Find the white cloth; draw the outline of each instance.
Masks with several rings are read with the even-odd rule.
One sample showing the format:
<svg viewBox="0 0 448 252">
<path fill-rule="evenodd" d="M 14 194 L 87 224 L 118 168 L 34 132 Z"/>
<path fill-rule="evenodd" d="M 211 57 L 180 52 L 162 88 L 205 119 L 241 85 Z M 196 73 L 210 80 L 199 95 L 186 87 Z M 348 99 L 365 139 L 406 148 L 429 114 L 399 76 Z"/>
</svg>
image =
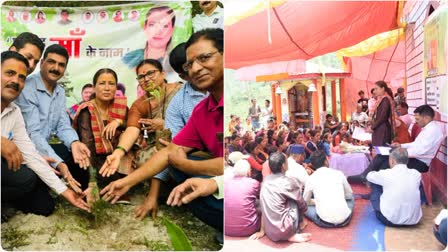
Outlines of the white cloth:
<svg viewBox="0 0 448 252">
<path fill-rule="evenodd" d="M 262 126 L 267 127 L 268 123 L 269 120 L 272 115 L 272 108 L 270 105 L 268 108 L 264 107 L 261 111 L 261 114 L 263 118 L 263 123 L 264 125 Z"/>
<path fill-rule="evenodd" d="M 407 126 L 408 130 L 410 126 L 414 121 L 413 115 L 412 117 L 410 114 L 405 114 L 407 115 L 399 116 L 399 117 Z"/>
<path fill-rule="evenodd" d="M 368 119 L 368 115 L 364 112 L 359 113 L 355 112 L 352 115 L 351 120 L 354 121 L 356 120 L 357 121 L 362 125 L 365 125 L 365 121 L 366 123 Z"/>
<path fill-rule="evenodd" d="M 18 148 L 21 152 L 24 160 L 23 164 L 25 165 L 36 173 L 42 181 L 58 194 L 59 194 L 66 190 L 67 186 L 57 177 L 48 164 L 40 155 L 36 149 L 35 146 L 30 139 L 26 131 L 25 124 L 19 107 L 13 103 L 10 103 L 1 114 L 1 130 L 2 136 L 12 141 Z"/>
<path fill-rule="evenodd" d="M 287 159 L 288 163 L 288 169 L 285 173 L 286 176 L 288 177 L 297 179 L 303 185 L 305 185 L 309 176 L 306 170 L 302 165 L 298 163 L 291 157 L 290 157 Z"/>
<path fill-rule="evenodd" d="M 380 209 L 382 214 L 391 222 L 398 225 L 413 225 L 419 222 L 422 216 L 422 213 L 419 188 L 421 180 L 421 175 L 416 169 L 409 169 L 406 165 L 398 164 L 392 168 L 378 171 L 373 171 L 369 172 L 366 178 L 370 182 L 383 186 L 383 192 L 380 198 Z"/>
<path fill-rule="evenodd" d="M 414 142 L 403 144 L 401 144 L 401 147 L 406 148 L 408 152 L 409 157 L 414 157 L 421 161 L 425 163 L 429 166 L 431 161 L 435 156 L 440 145 L 444 137 L 442 128 L 434 121 L 432 121 L 424 127 L 416 138 Z"/>
<path fill-rule="evenodd" d="M 215 10 L 213 12 L 210 16 L 208 16 L 204 13 L 198 14 L 193 18 L 193 28 L 194 32 L 208 28 L 217 28 L 224 29 L 224 10 L 220 6 L 216 6 Z"/>
<path fill-rule="evenodd" d="M 345 176 L 341 171 L 325 167 L 321 167 L 312 174 L 309 177 L 305 186 L 303 197 L 306 202 L 310 202 L 311 197 L 313 194 L 316 207 L 316 210 L 318 217 L 326 222 L 337 224 L 341 223 L 347 219 L 351 213 L 351 211 L 347 204 L 346 199 L 350 199 L 353 197 L 351 188 Z"/>
</svg>

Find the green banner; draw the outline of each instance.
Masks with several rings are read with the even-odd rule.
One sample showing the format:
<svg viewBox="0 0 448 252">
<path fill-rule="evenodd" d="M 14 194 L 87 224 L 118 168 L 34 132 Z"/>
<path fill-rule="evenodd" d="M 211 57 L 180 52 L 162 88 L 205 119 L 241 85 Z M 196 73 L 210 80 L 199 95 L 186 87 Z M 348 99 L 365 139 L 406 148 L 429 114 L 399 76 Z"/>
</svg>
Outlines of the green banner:
<svg viewBox="0 0 448 252">
<path fill-rule="evenodd" d="M 123 83 L 126 87 L 126 94 L 130 105 L 137 97 L 137 86 L 135 67 L 143 58 L 155 58 L 161 62 L 166 73 L 168 83 L 180 80 L 178 76 L 171 68 L 169 64 L 169 52 L 178 44 L 187 40 L 191 34 L 192 29 L 191 2 L 148 2 L 133 4 L 87 7 L 50 7 L 36 7 L 2 6 L 2 39 L 1 43 L 2 51 L 7 50 L 19 34 L 27 31 L 38 35 L 46 45 L 59 44 L 66 48 L 70 56 L 69 62 L 64 76 L 59 83 L 65 87 L 68 107 L 81 101 L 81 87 L 87 83 L 92 83 L 94 73 L 101 68 L 110 68 L 118 73 L 118 83 Z M 39 74 L 39 65 L 32 74 Z"/>
</svg>

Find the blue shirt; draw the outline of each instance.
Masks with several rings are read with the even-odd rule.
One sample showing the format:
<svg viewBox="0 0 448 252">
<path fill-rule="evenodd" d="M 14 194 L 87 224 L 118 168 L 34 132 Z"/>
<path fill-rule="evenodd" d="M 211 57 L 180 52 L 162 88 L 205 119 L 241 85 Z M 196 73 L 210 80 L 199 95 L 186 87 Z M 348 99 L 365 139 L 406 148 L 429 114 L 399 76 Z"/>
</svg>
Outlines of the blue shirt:
<svg viewBox="0 0 448 252">
<path fill-rule="evenodd" d="M 195 106 L 203 99 L 208 96 L 208 92 L 204 94 L 203 92 L 197 91 L 192 88 L 190 83 L 186 82 L 183 86 L 176 94 L 171 100 L 168 106 L 165 117 L 165 123 L 164 127 L 169 129 L 172 133 L 172 137 L 176 136 L 179 131 L 185 126 L 190 117 Z M 162 171 L 153 177 L 166 182 L 169 178 L 169 173 L 167 168 Z"/>
<path fill-rule="evenodd" d="M 172 137 L 176 136 L 179 131 L 185 126 L 190 117 L 195 106 L 206 97 L 208 96 L 208 92 L 205 94 L 192 88 L 191 84 L 187 82 L 183 86 L 176 94 L 172 99 L 169 104 L 166 112 L 165 121 L 165 128 L 169 128 L 172 133 Z"/>
<path fill-rule="evenodd" d="M 325 142 L 324 141 L 323 145 L 326 156 L 331 156 L 330 145 L 329 143 Z"/>
<path fill-rule="evenodd" d="M 71 126 L 70 120 L 66 110 L 66 99 L 64 89 L 58 84 L 51 95 L 49 91 L 48 93 L 39 72 L 28 77 L 24 88 L 20 95 L 15 102 L 20 108 L 26 124 L 26 129 L 32 141 L 36 146 L 40 154 L 44 156 L 48 156 L 58 161 L 52 164 L 53 168 L 63 161 L 54 151 L 48 142 L 52 132 L 55 132 L 58 137 L 70 151 L 70 146 L 73 141 L 79 140 L 77 133 Z"/>
</svg>

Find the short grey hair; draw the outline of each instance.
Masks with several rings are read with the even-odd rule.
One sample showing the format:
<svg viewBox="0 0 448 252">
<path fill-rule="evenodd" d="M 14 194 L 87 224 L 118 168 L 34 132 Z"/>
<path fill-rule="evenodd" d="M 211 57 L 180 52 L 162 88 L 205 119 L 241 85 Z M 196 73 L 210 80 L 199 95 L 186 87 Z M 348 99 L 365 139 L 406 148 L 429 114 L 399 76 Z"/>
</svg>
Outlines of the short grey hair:
<svg viewBox="0 0 448 252">
<path fill-rule="evenodd" d="M 247 160 L 241 159 L 243 160 L 238 160 L 233 167 L 233 173 L 235 177 L 241 177 L 248 176 L 251 168 L 249 163 Z"/>
<path fill-rule="evenodd" d="M 394 148 L 390 153 L 390 158 L 396 161 L 397 164 L 407 164 L 408 162 L 408 153 L 406 149 L 404 148 Z"/>
</svg>

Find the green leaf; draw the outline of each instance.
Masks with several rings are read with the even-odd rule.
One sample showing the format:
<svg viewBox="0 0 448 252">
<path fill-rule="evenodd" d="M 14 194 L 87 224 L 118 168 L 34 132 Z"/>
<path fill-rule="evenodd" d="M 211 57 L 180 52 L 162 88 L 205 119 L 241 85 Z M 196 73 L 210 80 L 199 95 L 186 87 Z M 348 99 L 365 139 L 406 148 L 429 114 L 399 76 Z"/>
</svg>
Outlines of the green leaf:
<svg viewBox="0 0 448 252">
<path fill-rule="evenodd" d="M 175 251 L 192 251 L 192 246 L 189 239 L 187 237 L 182 229 L 178 226 L 167 219 L 163 217 L 162 218 L 163 222 L 167 228 L 167 232 L 170 238 L 173 247 Z"/>
</svg>

